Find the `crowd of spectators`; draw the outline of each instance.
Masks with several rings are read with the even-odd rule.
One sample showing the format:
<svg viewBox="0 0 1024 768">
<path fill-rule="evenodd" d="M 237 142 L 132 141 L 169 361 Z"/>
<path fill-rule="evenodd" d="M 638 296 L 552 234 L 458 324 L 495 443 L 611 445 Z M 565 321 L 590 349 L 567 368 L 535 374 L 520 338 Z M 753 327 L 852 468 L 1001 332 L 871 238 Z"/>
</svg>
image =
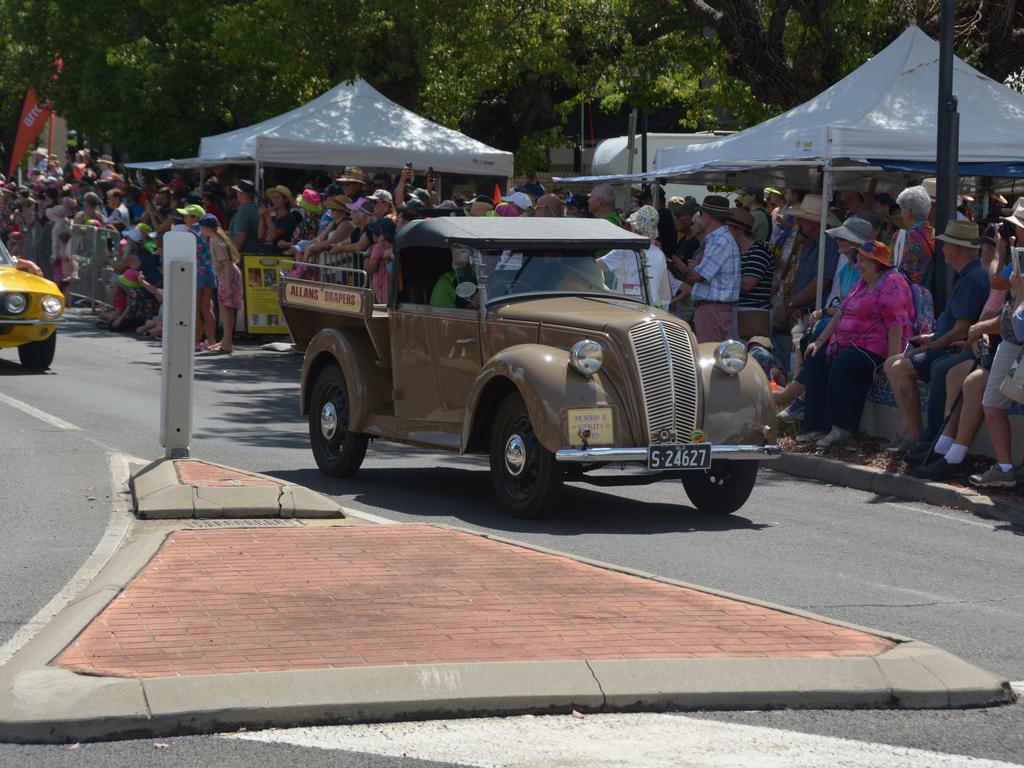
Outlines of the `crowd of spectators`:
<svg viewBox="0 0 1024 768">
<path fill-rule="evenodd" d="M 621 206 L 612 185 L 599 184 L 586 195 L 547 189 L 533 180 L 502 196 L 484 194 L 441 198 L 432 171 L 418 178 L 408 164 L 399 175 L 369 174 L 350 166 L 338 178 L 316 177 L 296 188 L 276 183 L 260 193 L 252 180 L 209 177 L 190 187 L 182 177 L 135 182 L 118 172 L 111 157 L 82 149 L 64 160 L 39 149 L 33 155 L 27 183 L 0 185 L 0 237 L 14 254 L 31 261 L 68 291 L 81 265 L 71 235 L 82 228 L 100 233 L 112 244 L 109 309 L 100 319 L 109 328 L 159 335 L 162 294 L 161 242 L 167 231 L 191 231 L 197 235 L 197 351 L 232 353 L 234 321 L 243 308 L 240 253 L 280 254 L 295 261 L 294 275 L 312 277 L 325 258 L 358 255 L 378 303 L 386 303 L 393 279 L 392 243 L 403 226 L 424 215 L 578 217 L 603 219 L 647 237 L 647 293 L 652 304 L 689 320 L 700 343 L 742 338 L 771 381 L 782 421 L 800 424 L 796 441 L 827 449 L 845 442 L 859 429 L 869 387 L 887 379 L 899 412 L 899 430 L 892 446 L 916 466 L 914 473 L 937 480 L 962 477 L 966 452 L 982 424 L 987 424 L 998 459 L 989 471 L 970 479 L 980 487 L 1016 486 L 1007 413 L 1012 402 L 999 388 L 1021 349 L 1017 308 L 1024 293 L 1012 267 L 1011 242 L 1024 239 L 1024 197 L 1012 208 L 994 194 L 987 212 L 961 198 L 955 220 L 937 237 L 933 227 L 935 184 L 932 178 L 892 196 L 845 189 L 830 200 L 796 189 L 745 187 L 736 196 L 666 197 L 662 185 L 632 189 L 632 199 Z M 933 295 L 938 289 L 935 242 L 942 241 L 945 266 L 954 273 L 952 293 L 936 318 Z M 604 271 L 615 273 L 631 266 L 611 253 L 600 260 Z M 430 299 L 455 305 L 455 292 L 436 286 Z M 922 422 L 919 386 L 927 385 L 927 411 Z M 824 253 L 824 277 L 819 287 L 819 251 Z M 819 289 L 826 301 L 817 310 Z"/>
</svg>

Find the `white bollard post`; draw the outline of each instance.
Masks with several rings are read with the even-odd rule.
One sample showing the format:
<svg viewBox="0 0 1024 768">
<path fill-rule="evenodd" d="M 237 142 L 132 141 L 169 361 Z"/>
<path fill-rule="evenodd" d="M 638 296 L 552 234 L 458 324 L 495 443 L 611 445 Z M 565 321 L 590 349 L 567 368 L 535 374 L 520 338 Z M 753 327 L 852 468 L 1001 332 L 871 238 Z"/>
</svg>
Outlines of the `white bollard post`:
<svg viewBox="0 0 1024 768">
<path fill-rule="evenodd" d="M 167 458 L 182 458 L 188 456 L 192 425 L 192 405 L 193 389 L 196 299 L 196 237 L 191 232 L 171 232 L 165 234 L 163 241 L 164 260 L 163 331 L 160 440 Z"/>
</svg>

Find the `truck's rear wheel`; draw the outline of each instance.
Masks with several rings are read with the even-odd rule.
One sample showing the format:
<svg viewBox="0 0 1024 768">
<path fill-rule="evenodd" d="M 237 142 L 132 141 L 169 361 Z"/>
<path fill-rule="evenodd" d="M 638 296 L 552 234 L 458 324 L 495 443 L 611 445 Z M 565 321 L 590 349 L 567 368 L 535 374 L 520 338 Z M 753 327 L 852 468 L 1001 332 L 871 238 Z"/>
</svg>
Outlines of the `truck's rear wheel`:
<svg viewBox="0 0 1024 768">
<path fill-rule="evenodd" d="M 365 435 L 352 432 L 348 429 L 350 412 L 347 385 L 339 366 L 331 365 L 320 371 L 314 383 L 309 407 L 309 432 L 311 448 L 318 467 L 324 474 L 333 477 L 350 477 L 359 469 L 365 456 L 369 438 Z"/>
<path fill-rule="evenodd" d="M 746 503 L 755 485 L 758 469 L 758 461 L 727 461 L 720 460 L 712 462 L 711 468 L 705 471 L 688 471 L 683 478 L 682 483 L 687 494 L 694 507 L 702 513 L 715 514 L 730 514 L 736 512 Z"/>
<path fill-rule="evenodd" d="M 19 360 L 24 368 L 41 371 L 48 369 L 52 363 L 55 353 L 57 332 L 53 332 L 48 338 L 38 341 L 25 344 L 18 347 Z"/>
<path fill-rule="evenodd" d="M 507 513 L 520 518 L 535 518 L 541 516 L 552 507 L 557 498 L 564 480 L 564 473 L 555 460 L 554 455 L 542 446 L 534 433 L 524 401 L 519 394 L 511 394 L 503 401 L 496 414 L 490 440 L 490 463 L 492 482 L 496 496 Z"/>
</svg>

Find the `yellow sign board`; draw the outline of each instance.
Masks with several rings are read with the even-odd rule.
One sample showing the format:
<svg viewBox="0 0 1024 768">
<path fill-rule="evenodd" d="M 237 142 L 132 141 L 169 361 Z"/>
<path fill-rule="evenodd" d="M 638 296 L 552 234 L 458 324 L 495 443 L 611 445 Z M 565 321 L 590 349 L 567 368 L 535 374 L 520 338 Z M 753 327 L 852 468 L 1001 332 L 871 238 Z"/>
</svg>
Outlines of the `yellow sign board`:
<svg viewBox="0 0 1024 768">
<path fill-rule="evenodd" d="M 290 260 L 270 255 L 244 254 L 242 258 L 242 268 L 244 280 L 246 330 L 250 333 L 259 334 L 287 334 L 288 330 L 281 312 L 279 288 L 280 272 L 290 267 Z"/>
<path fill-rule="evenodd" d="M 361 315 L 363 311 L 363 293 L 358 289 L 341 286 L 286 279 L 284 283 L 284 300 L 288 305 L 308 307 L 345 314 Z"/>
<path fill-rule="evenodd" d="M 581 445 L 585 442 L 589 446 L 614 444 L 614 425 L 612 408 L 586 408 L 584 409 L 568 409 L 567 416 L 568 440 L 570 445 Z"/>
</svg>

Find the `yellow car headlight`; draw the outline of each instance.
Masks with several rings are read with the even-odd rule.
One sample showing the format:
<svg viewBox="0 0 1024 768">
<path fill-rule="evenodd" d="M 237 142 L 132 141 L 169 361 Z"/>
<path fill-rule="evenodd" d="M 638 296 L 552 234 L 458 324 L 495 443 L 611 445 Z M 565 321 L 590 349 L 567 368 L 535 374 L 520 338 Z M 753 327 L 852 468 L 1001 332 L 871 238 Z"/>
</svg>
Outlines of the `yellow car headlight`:
<svg viewBox="0 0 1024 768">
<path fill-rule="evenodd" d="M 47 295 L 41 301 L 43 312 L 49 316 L 54 317 L 60 314 L 63 308 L 63 303 L 57 296 Z"/>
<path fill-rule="evenodd" d="M 12 314 L 20 314 L 27 308 L 27 298 L 24 294 L 16 293 L 8 293 L 3 300 L 3 307 L 5 312 Z"/>
</svg>

